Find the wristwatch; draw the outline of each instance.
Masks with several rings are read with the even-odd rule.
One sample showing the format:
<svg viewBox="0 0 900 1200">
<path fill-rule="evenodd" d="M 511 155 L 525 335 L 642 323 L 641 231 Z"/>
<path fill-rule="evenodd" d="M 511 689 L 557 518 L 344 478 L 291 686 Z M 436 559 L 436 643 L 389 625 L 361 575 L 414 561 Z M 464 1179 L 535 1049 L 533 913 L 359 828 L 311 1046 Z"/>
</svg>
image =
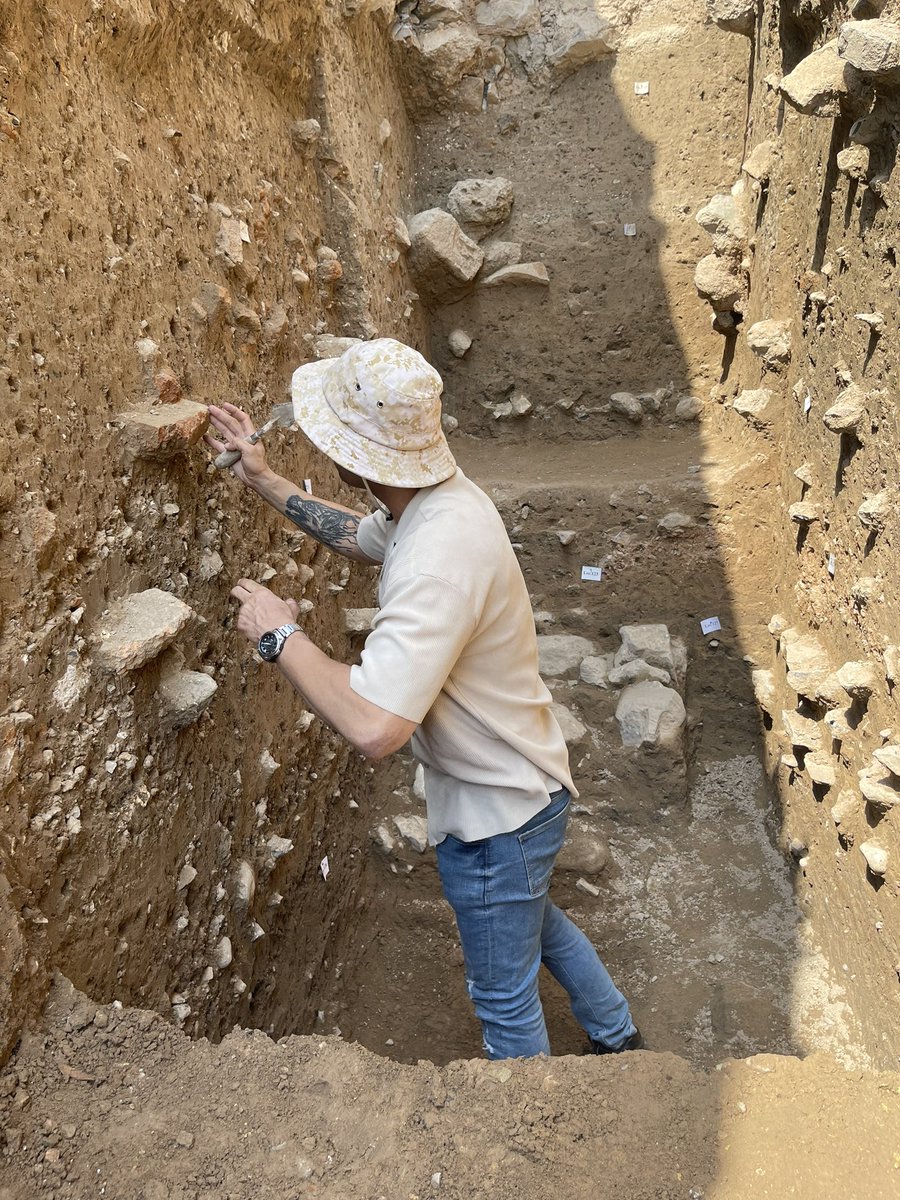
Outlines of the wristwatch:
<svg viewBox="0 0 900 1200">
<path fill-rule="evenodd" d="M 266 632 L 260 637 L 258 645 L 258 653 L 263 660 L 270 662 L 277 660 L 282 651 L 287 638 L 292 634 L 300 631 L 300 627 L 296 624 L 290 623 L 271 631 Z"/>
</svg>

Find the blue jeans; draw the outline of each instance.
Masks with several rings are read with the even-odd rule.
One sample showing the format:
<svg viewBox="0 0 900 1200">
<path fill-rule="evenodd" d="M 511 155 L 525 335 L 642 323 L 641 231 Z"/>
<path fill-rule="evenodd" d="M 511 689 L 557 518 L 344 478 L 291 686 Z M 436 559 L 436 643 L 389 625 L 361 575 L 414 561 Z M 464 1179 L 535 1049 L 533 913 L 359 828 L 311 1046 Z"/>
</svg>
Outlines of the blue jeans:
<svg viewBox="0 0 900 1200">
<path fill-rule="evenodd" d="M 484 1048 L 489 1059 L 550 1055 L 550 1046 L 538 990 L 538 972 L 542 962 L 569 994 L 573 1014 L 591 1038 L 616 1050 L 636 1031 L 626 1001 L 616 987 L 587 937 L 549 900 L 548 889 L 553 866 L 564 839 L 570 798 L 567 790 L 552 794 L 549 805 L 518 830 L 467 844 L 450 835 L 435 848 L 444 895 L 455 912 L 465 962 L 468 990 L 482 1025 Z"/>
</svg>

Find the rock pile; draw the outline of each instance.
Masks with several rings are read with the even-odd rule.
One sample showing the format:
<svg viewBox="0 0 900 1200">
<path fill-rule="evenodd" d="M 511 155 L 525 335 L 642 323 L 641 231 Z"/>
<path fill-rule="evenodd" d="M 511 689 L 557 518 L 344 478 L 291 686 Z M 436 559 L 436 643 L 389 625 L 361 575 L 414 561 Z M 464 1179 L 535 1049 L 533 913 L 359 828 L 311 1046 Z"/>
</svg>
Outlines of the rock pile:
<svg viewBox="0 0 900 1200">
<path fill-rule="evenodd" d="M 577 670 L 581 681 L 602 689 L 622 689 L 615 712 L 624 747 L 647 748 L 660 746 L 681 752 L 687 716 L 682 696 L 688 659 L 683 641 L 672 638 L 666 625 L 624 625 L 620 629 L 621 646 L 614 654 L 598 655 L 590 639 L 572 635 L 542 635 L 538 637 L 541 674 L 559 679 L 573 676 Z M 577 743 L 584 735 L 584 727 L 559 705 L 554 706 L 569 741 Z"/>
<path fill-rule="evenodd" d="M 627 12 L 602 14 L 592 0 L 407 0 L 396 5 L 396 14 L 389 33 L 406 51 L 404 60 L 409 98 L 416 110 L 450 107 L 476 112 L 502 102 L 502 88 L 507 69 L 506 44 L 513 44 L 516 63 L 533 79 L 558 79 L 616 52 L 622 30 L 614 21 L 625 23 L 629 18 Z"/>
<path fill-rule="evenodd" d="M 890 647 L 886 648 L 884 663 L 864 659 L 835 665 L 823 641 L 790 625 L 778 614 L 769 623 L 782 669 L 758 669 L 753 672 L 754 693 L 766 720 L 779 719 L 782 736 L 781 766 L 792 782 L 807 777 L 818 798 L 834 787 L 841 789 L 830 813 L 845 850 L 900 805 L 900 747 L 885 740 L 892 731 L 881 731 L 878 745 L 866 750 L 864 714 L 890 686 Z M 876 855 L 874 860 L 884 871 L 868 866 L 872 875 L 881 878 L 889 861 Z M 793 692 L 790 708 L 778 699 Z"/>
<path fill-rule="evenodd" d="M 543 262 L 521 262 L 522 246 L 516 242 L 492 240 L 479 244 L 511 218 L 515 198 L 514 185 L 503 177 L 464 179 L 455 184 L 449 194 L 446 208 L 433 208 L 414 214 L 408 224 L 410 243 L 409 265 L 417 287 L 431 304 L 436 305 L 456 300 L 476 285 L 491 288 L 516 285 L 547 287 L 551 279 Z M 461 330 L 451 334 L 451 348 L 456 357 L 463 357 L 471 344 L 471 338 Z"/>
<path fill-rule="evenodd" d="M 622 643 L 614 658 L 608 677 L 610 684 L 624 688 L 615 712 L 624 746 L 643 748 L 661 746 L 681 752 L 687 715 L 681 693 L 686 670 L 686 651 L 683 643 L 671 637 L 665 625 L 622 626 L 619 631 Z"/>
<path fill-rule="evenodd" d="M 712 252 L 700 259 L 695 272 L 694 281 L 699 295 L 709 303 L 713 311 L 713 328 L 724 334 L 730 333 L 742 318 L 748 296 L 749 253 L 746 185 L 743 180 L 738 180 L 729 193 L 716 194 L 696 214 L 697 223 L 712 239 Z"/>
</svg>

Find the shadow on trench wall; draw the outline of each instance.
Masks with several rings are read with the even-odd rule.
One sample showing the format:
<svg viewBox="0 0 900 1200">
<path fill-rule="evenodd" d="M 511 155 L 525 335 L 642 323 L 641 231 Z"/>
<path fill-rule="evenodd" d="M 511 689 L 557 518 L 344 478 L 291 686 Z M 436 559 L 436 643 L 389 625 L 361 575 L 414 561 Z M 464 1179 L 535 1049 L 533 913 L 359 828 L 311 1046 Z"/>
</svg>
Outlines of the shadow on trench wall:
<svg viewBox="0 0 900 1200">
<path fill-rule="evenodd" d="M 677 74 L 658 71 L 658 54 L 632 65 L 606 61 L 584 69 L 550 93 L 515 92 L 501 108 L 480 116 L 460 116 L 448 141 L 445 124 L 424 127 L 420 149 L 420 208 L 443 204 L 453 183 L 468 176 L 505 175 L 516 185 L 512 221 L 489 239 L 521 244 L 523 261 L 544 260 L 552 279 L 549 296 L 539 288 L 481 288 L 435 315 L 434 356 L 447 382 L 447 407 L 468 434 L 525 438 L 541 435 L 604 438 L 621 428 L 620 419 L 607 413 L 610 393 L 670 386 L 680 395 L 690 390 L 695 362 L 685 357 L 682 334 L 685 323 L 679 288 L 688 289 L 693 266 L 686 263 L 701 235 L 693 223 L 695 184 L 686 185 L 676 176 L 677 157 L 659 113 L 686 103 L 689 86 Z M 527 419 L 496 421 L 492 407 L 523 389 L 535 408 Z M 447 350 L 447 335 L 455 326 L 468 330 L 476 340 L 461 362 Z M 649 97 L 631 96 L 625 109 L 626 74 L 651 74 Z M 690 351 L 697 351 L 711 336 L 688 316 Z M 673 312 L 667 284 L 677 282 Z M 661 137 L 660 154 L 651 138 Z"/>
</svg>

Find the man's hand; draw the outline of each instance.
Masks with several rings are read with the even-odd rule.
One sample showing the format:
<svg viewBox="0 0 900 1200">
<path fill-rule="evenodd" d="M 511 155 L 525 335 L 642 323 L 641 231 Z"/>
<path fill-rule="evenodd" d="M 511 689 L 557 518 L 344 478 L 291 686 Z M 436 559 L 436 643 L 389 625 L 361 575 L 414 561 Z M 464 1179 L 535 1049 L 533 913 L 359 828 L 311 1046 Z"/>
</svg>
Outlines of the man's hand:
<svg viewBox="0 0 900 1200">
<path fill-rule="evenodd" d="M 209 419 L 222 436 L 221 441 L 210 434 L 205 434 L 204 441 L 216 454 L 232 449 L 240 451 L 241 457 L 231 469 L 240 480 L 252 488 L 269 474 L 265 452 L 261 443 L 251 444 L 246 440 L 255 430 L 252 420 L 244 411 L 234 405 L 226 403 L 222 406 L 208 405 Z"/>
<path fill-rule="evenodd" d="M 299 612 L 299 604 L 293 600 L 283 601 L 267 588 L 249 579 L 240 579 L 230 593 L 241 605 L 236 628 L 252 642 L 257 643 L 262 634 L 286 624 L 295 622 Z M 305 634 L 300 633 L 293 636 L 305 638 Z"/>
</svg>

